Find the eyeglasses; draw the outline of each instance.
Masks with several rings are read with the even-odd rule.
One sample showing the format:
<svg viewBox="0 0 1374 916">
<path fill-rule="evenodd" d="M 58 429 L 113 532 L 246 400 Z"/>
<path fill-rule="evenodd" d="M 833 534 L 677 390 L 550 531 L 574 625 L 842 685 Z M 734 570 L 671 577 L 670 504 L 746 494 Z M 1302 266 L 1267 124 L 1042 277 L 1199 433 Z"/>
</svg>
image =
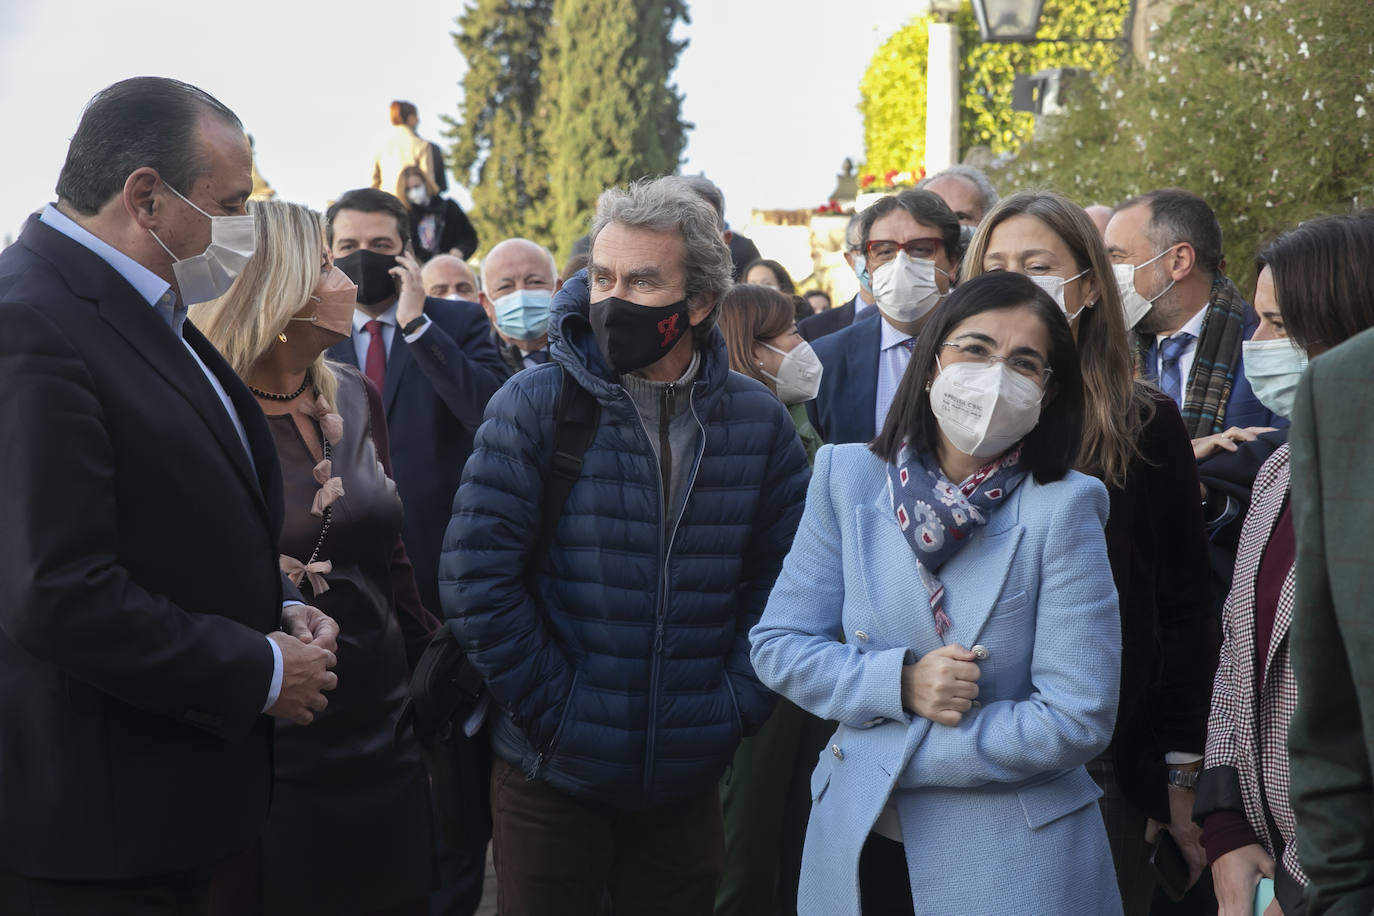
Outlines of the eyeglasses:
<svg viewBox="0 0 1374 916">
<path fill-rule="evenodd" d="M 943 241 L 938 238 L 916 238 L 900 244 L 892 240 L 873 239 L 868 242 L 865 248 L 867 259 L 871 265 L 877 266 L 896 258 L 898 250 L 905 251 L 908 257 L 913 259 L 932 260 L 943 248 Z"/>
<path fill-rule="evenodd" d="M 1047 383 L 1053 371 L 1039 356 L 1031 353 L 1018 353 L 1008 357 L 999 356 L 991 353 L 985 344 L 972 341 L 962 343 L 948 341 L 941 344 L 941 348 L 949 350 L 948 356 L 957 362 L 969 362 L 990 366 L 996 362 L 1002 362 L 1012 371 L 1029 379 L 1042 387 Z"/>
</svg>

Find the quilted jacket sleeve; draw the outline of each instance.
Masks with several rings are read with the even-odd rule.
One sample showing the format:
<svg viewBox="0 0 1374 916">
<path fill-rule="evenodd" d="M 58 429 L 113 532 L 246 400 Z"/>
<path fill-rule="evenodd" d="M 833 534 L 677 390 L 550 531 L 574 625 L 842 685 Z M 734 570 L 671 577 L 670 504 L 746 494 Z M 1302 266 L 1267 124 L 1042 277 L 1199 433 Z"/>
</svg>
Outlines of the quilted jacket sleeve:
<svg viewBox="0 0 1374 916">
<path fill-rule="evenodd" d="M 556 388 L 543 381 L 557 373 L 533 371 L 516 377 L 492 398 L 454 502 L 454 511 L 444 542 L 439 581 L 445 618 L 472 664 L 483 677 L 496 701 L 509 712 L 537 750 L 546 752 L 553 740 L 573 679 L 573 667 L 551 637 L 528 588 L 524 572 L 541 522 L 544 454 L 550 446 L 541 440 L 551 427 Z M 549 402 L 537 409 L 532 395 Z"/>
<path fill-rule="evenodd" d="M 750 661 L 749 630 L 759 621 L 795 535 L 805 502 L 811 472 L 793 421 L 779 408 L 777 427 L 750 545 L 746 553 L 739 591 L 737 626 L 734 644 L 726 663 L 726 670 L 737 698 L 744 735 L 752 735 L 761 727 L 771 711 L 774 699 L 772 692 L 762 686 Z"/>
</svg>

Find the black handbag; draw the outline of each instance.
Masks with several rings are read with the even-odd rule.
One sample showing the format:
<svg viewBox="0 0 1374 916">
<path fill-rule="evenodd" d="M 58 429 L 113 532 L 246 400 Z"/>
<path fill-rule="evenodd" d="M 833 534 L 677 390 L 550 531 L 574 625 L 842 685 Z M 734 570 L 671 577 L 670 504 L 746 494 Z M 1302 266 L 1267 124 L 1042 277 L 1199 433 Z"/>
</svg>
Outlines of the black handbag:
<svg viewBox="0 0 1374 916">
<path fill-rule="evenodd" d="M 451 628 L 446 624 L 431 638 L 412 675 L 409 695 L 397 726 L 398 733 L 409 724 L 422 750 L 430 774 L 431 788 L 444 839 L 451 848 L 466 848 L 490 839 L 492 827 L 489 790 L 491 750 L 485 725 L 469 736 L 466 726 L 482 704 L 490 702 L 483 678 L 469 662 Z M 599 419 L 599 403 L 564 367 L 554 427 L 554 449 L 548 472 L 545 476 L 539 537 L 525 569 L 531 589 L 536 572 L 551 543 L 558 521 L 572 487 L 580 475 L 583 458 L 595 434 Z"/>
</svg>

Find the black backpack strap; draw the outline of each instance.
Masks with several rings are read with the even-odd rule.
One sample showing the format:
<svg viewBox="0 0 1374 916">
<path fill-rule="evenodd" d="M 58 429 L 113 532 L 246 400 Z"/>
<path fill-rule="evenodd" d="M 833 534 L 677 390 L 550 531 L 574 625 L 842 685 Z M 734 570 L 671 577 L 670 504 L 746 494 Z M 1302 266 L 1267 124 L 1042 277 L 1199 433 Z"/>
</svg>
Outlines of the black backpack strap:
<svg viewBox="0 0 1374 916">
<path fill-rule="evenodd" d="M 559 519 L 572 488 L 580 476 L 584 457 L 595 435 L 599 421 L 600 406 L 594 395 L 577 382 L 567 368 L 562 367 L 562 381 L 555 416 L 553 451 L 548 474 L 545 476 L 539 536 L 527 566 L 527 576 L 532 580 L 552 542 Z"/>
</svg>

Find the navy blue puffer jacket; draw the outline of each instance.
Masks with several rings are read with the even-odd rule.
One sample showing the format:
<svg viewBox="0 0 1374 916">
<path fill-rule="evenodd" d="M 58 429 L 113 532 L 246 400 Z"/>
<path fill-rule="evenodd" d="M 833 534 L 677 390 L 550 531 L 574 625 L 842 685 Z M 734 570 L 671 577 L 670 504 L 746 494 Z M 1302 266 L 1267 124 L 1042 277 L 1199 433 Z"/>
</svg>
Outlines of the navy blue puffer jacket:
<svg viewBox="0 0 1374 916">
<path fill-rule="evenodd" d="M 748 630 L 758 621 L 799 522 L 809 478 L 808 464 L 793 423 L 778 398 L 754 380 L 729 371 L 723 337 L 713 329 L 689 404 L 702 428 L 681 518 L 674 531 L 666 531 L 659 467 L 635 406 L 603 358 L 587 318 L 588 292 L 583 271 L 556 295 L 550 339 L 554 363 L 519 372 L 491 399 L 455 501 L 441 564 L 440 589 L 445 615 L 499 707 L 492 722 L 495 753 L 564 793 L 626 807 L 650 806 L 703 790 L 718 780 L 742 736 L 756 732 L 771 710 L 773 695 L 757 681 L 749 659 Z M 601 402 L 600 424 L 558 523 L 556 536 L 530 587 L 524 571 L 540 527 L 543 480 L 550 462 L 556 405 L 563 376 L 559 362 Z"/>
</svg>

